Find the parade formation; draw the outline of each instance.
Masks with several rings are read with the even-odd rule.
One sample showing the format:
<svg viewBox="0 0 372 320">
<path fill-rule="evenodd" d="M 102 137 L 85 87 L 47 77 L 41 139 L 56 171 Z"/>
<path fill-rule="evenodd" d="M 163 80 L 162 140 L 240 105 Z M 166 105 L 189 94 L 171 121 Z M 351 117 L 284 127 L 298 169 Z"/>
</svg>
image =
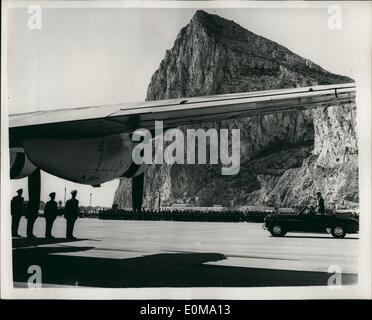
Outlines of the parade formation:
<svg viewBox="0 0 372 320">
<path fill-rule="evenodd" d="M 43 211 L 36 216 L 28 208 L 22 196 L 24 189 L 19 189 L 11 201 L 12 223 L 12 237 L 21 237 L 18 232 L 20 219 L 24 215 L 27 219 L 27 238 L 34 239 L 33 228 L 35 221 L 39 216 L 45 219 L 45 238 L 53 239 L 52 230 L 55 219 L 59 216 L 63 216 L 66 221 L 66 239 L 75 239 L 73 232 L 75 223 L 78 218 L 92 218 L 104 220 L 135 220 L 158 221 L 187 221 L 210 222 L 234 222 L 265 223 L 264 228 L 270 231 L 273 236 L 281 236 L 290 231 L 326 232 L 326 224 L 330 229 L 336 220 L 336 211 L 325 208 L 324 200 L 320 192 L 317 192 L 314 198 L 315 206 L 304 206 L 296 208 L 276 208 L 261 210 L 243 210 L 235 208 L 207 208 L 203 209 L 187 207 L 182 208 L 172 207 L 153 209 L 120 209 L 115 205 L 110 209 L 93 210 L 89 211 L 79 209 L 79 202 L 76 198 L 77 190 L 71 190 L 71 198 L 67 200 L 65 206 L 59 208 L 55 200 L 56 192 L 49 193 L 50 200 L 46 203 Z M 354 233 L 358 231 L 359 227 L 358 215 L 352 212 L 350 216 L 342 215 L 342 233 L 339 229 L 331 231 L 332 235 L 343 238 L 346 233 Z M 315 220 L 310 217 L 334 217 L 330 219 L 319 219 Z M 351 222 L 353 227 L 349 228 Z"/>
</svg>

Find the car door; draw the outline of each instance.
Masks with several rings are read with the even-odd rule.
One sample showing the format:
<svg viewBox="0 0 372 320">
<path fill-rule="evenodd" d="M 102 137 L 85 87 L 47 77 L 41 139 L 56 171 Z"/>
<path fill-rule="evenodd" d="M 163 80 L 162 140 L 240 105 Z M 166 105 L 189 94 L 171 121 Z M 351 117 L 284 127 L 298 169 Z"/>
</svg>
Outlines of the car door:
<svg viewBox="0 0 372 320">
<path fill-rule="evenodd" d="M 307 214 L 302 213 L 298 215 L 298 221 L 293 231 L 308 232 L 316 232 L 314 233 L 322 232 L 326 232 L 326 225 L 328 220 L 326 216 L 322 215 L 318 215 L 309 213 Z"/>
<path fill-rule="evenodd" d="M 306 227 L 308 223 L 308 219 L 307 215 L 300 213 L 289 217 L 285 220 L 285 224 L 286 230 L 291 231 L 305 231 Z"/>
<path fill-rule="evenodd" d="M 316 223 L 313 214 L 301 214 L 300 217 L 300 221 L 298 229 L 298 231 L 309 232 L 314 231 L 316 227 Z"/>
<path fill-rule="evenodd" d="M 330 223 L 330 219 L 329 215 L 325 215 L 323 214 L 321 215 L 315 215 L 314 217 L 314 221 L 312 229 L 315 232 L 319 232 L 321 233 L 326 232 L 327 227 L 329 227 Z"/>
</svg>

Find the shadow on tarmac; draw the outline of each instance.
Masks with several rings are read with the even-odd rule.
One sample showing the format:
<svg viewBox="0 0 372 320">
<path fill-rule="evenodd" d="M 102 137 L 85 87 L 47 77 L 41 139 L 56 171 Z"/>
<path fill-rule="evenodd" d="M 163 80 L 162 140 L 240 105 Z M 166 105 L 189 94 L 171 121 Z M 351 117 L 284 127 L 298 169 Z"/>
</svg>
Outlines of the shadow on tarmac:
<svg viewBox="0 0 372 320">
<path fill-rule="evenodd" d="M 92 241 L 92 239 L 76 239 L 56 238 L 35 238 L 31 239 L 25 238 L 12 238 L 12 245 L 13 249 L 32 246 L 36 246 L 53 244 L 64 243 L 88 240 Z"/>
<path fill-rule="evenodd" d="M 41 267 L 42 273 L 42 282 L 46 284 L 114 288 L 169 287 L 254 287 L 277 286 L 326 286 L 330 275 L 326 272 L 312 272 L 224 266 L 204 265 L 203 263 L 225 259 L 224 254 L 214 253 L 166 253 L 123 259 L 118 259 L 60 255 L 54 255 L 54 253 L 63 253 L 85 251 L 95 248 L 91 247 L 63 246 L 32 247 L 13 249 L 13 277 L 15 282 L 26 282 L 29 276 L 27 272 L 29 265 L 37 265 Z M 357 283 L 357 274 L 342 274 L 342 281 L 344 285 Z"/>
</svg>

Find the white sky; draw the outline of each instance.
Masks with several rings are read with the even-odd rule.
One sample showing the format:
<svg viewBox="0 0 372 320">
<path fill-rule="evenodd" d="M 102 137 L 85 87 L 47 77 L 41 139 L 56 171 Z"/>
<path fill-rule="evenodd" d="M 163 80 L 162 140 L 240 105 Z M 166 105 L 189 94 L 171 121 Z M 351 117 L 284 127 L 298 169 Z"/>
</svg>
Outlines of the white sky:
<svg viewBox="0 0 372 320">
<path fill-rule="evenodd" d="M 27 25 L 28 14 L 25 8 L 10 10 L 8 18 L 8 61 L 9 113 L 29 112 L 43 109 L 66 108 L 144 100 L 151 76 L 158 67 L 165 54 L 165 50 L 170 49 L 180 29 L 188 23 L 196 9 L 42 9 L 42 30 L 28 30 Z M 369 49 L 368 20 L 371 12 L 366 12 L 366 7 L 356 4 L 354 9 L 342 9 L 342 30 L 332 30 L 328 29 L 328 16 L 327 9 L 212 9 L 205 10 L 236 22 L 251 31 L 281 44 L 298 54 L 311 60 L 331 72 L 358 79 L 359 57 Z M 111 206 L 115 190 L 118 184 L 118 180 L 104 184 L 99 189 L 67 182 L 67 192 L 77 188 L 80 205 L 89 205 L 89 194 L 92 193 L 92 205 Z M 49 192 L 56 191 L 58 200 L 63 200 L 65 181 L 47 174 L 43 173 L 41 199 L 47 201 Z M 22 186 L 25 190 L 25 198 L 27 199 L 27 179 L 11 181 L 11 195 Z"/>
</svg>

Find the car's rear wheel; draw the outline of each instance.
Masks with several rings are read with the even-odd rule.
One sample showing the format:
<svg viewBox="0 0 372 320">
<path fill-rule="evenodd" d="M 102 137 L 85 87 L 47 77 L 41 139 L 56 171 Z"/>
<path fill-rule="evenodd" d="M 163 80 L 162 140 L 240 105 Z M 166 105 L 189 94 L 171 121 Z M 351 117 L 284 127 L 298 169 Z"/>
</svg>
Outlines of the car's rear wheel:
<svg viewBox="0 0 372 320">
<path fill-rule="evenodd" d="M 269 230 L 272 236 L 279 237 L 279 236 L 283 236 L 287 233 L 286 232 L 282 226 L 277 224 L 275 225 L 273 225 Z"/>
<path fill-rule="evenodd" d="M 345 229 L 343 227 L 339 226 L 334 226 L 333 228 L 332 226 L 331 233 L 334 238 L 344 238 L 346 235 Z"/>
</svg>

